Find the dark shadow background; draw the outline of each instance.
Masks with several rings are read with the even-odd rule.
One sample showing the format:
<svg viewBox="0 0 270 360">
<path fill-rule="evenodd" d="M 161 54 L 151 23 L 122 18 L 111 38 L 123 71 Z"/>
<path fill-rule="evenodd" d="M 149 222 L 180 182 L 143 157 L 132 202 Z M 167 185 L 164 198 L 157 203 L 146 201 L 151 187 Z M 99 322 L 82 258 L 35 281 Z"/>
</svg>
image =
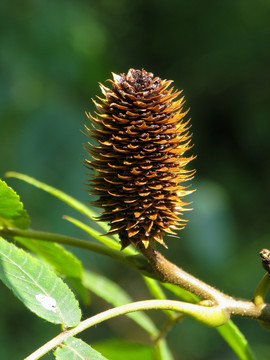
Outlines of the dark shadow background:
<svg viewBox="0 0 270 360">
<path fill-rule="evenodd" d="M 187 214 L 190 221 L 186 229 L 180 233 L 180 239 L 167 239 L 169 250 L 159 249 L 170 259 L 202 279 L 235 296 L 252 298 L 254 290 L 263 273 L 258 254 L 263 247 L 270 247 L 270 168 L 269 164 L 270 140 L 270 2 L 266 0 L 186 1 L 69 0 L 65 1 L 19 0 L 2 0 L 0 4 L 0 147 L 1 151 L 0 176 L 10 170 L 22 172 L 61 189 L 83 201 L 89 200 L 83 184 L 85 176 L 82 161 L 86 155 L 81 144 L 87 141 L 81 131 L 86 120 L 84 110 L 95 111 L 90 99 L 100 92 L 97 84 L 111 77 L 111 72 L 119 73 L 127 72 L 129 68 L 144 68 L 160 77 L 174 80 L 176 88 L 184 90 L 187 107 L 191 106 L 192 127 L 194 147 L 190 152 L 198 156 L 192 165 L 198 170 L 192 187 L 198 189 L 191 197 L 194 210 Z M 27 311 L 7 289 L 1 285 L 0 308 L 0 342 L 1 356 L 6 359 L 18 359 L 27 355 L 54 335 L 59 330 Z M 168 339 L 176 359 L 205 360 L 229 360 L 237 358 L 214 329 L 208 329 L 187 318 L 183 324 L 176 325 L 169 334 Z M 62 219 L 63 214 L 75 215 L 70 209 L 48 195 L 16 180 L 8 179 L 8 183 L 19 193 L 32 219 L 32 228 L 87 237 Z M 75 251 L 89 268 L 109 275 L 120 283 L 136 300 L 150 298 L 138 275 L 111 260 L 95 255 Z M 111 337 L 111 332 L 130 340 L 146 342 L 145 334 L 129 320 L 121 319 L 103 324 L 83 335 L 91 343 Z M 269 334 L 254 321 L 235 319 L 260 360 L 269 359 Z M 84 317 L 104 309 L 108 306 L 94 298 L 90 309 L 84 309 Z M 153 314 L 159 323 L 163 321 L 162 315 Z"/>
</svg>

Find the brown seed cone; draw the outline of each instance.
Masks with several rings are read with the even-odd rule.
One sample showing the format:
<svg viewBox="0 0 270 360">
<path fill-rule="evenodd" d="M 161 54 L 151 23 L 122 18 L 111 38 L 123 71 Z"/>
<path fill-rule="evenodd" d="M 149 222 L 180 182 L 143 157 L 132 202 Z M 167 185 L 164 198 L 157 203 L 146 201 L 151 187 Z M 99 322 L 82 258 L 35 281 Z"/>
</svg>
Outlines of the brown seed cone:
<svg viewBox="0 0 270 360">
<path fill-rule="evenodd" d="M 187 221 L 179 217 L 187 204 L 181 200 L 186 195 L 192 192 L 181 184 L 192 178 L 194 171 L 186 170 L 185 167 L 193 157 L 186 158 L 182 156 L 190 147 L 190 136 L 188 132 L 188 121 L 182 122 L 187 112 L 182 112 L 183 97 L 174 102 L 181 92 L 173 91 L 173 88 L 167 89 L 173 81 L 162 80 L 143 70 L 130 69 L 127 74 L 117 75 L 113 73 L 112 90 L 100 84 L 100 88 L 105 98 L 98 97 L 101 103 L 94 102 L 97 109 L 97 117 L 87 114 L 93 125 L 92 130 L 86 127 L 89 137 L 96 141 L 98 145 L 89 144 L 85 147 L 94 160 L 86 160 L 86 168 L 98 170 L 98 175 L 94 174 L 89 182 L 92 194 L 100 196 L 94 204 L 105 209 L 99 219 L 110 222 L 111 229 L 108 233 L 118 233 L 123 249 L 132 242 L 135 246 L 141 242 L 147 247 L 150 241 L 156 241 L 166 246 L 163 240 L 164 233 L 174 234 L 173 230 L 183 228 Z"/>
</svg>

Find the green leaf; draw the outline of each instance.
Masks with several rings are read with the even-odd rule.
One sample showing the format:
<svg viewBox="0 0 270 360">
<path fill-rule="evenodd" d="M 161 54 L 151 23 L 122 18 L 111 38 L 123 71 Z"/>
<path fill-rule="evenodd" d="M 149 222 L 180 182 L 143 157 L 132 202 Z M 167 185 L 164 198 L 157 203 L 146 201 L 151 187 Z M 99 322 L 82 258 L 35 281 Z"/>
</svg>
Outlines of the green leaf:
<svg viewBox="0 0 270 360">
<path fill-rule="evenodd" d="M 94 211 L 76 199 L 60 190 L 48 185 L 33 178 L 27 175 L 15 172 L 8 172 L 4 175 L 7 177 L 11 177 L 19 179 L 24 181 L 42 190 L 47 192 L 56 197 L 78 211 L 86 216 L 92 220 L 96 221 L 98 214 Z M 107 224 L 108 223 L 100 222 L 97 224 L 108 232 L 109 228 Z"/>
<path fill-rule="evenodd" d="M 173 356 L 165 340 L 163 339 L 161 339 L 156 346 L 155 352 L 156 350 L 156 355 L 155 360 L 174 360 Z"/>
<path fill-rule="evenodd" d="M 149 277 L 143 276 L 143 278 L 151 294 L 157 299 L 167 299 L 167 298 L 161 287 L 160 283 L 156 280 Z M 163 310 L 163 311 L 169 318 L 173 318 L 174 316 L 174 312 L 169 310 Z"/>
<path fill-rule="evenodd" d="M 4 181 L 0 180 L 0 226 L 9 227 L 16 227 L 21 229 L 25 229 L 29 228 L 30 224 L 30 220 L 27 212 L 23 209 L 23 205 L 20 201 L 19 197 L 13 189 L 7 185 Z"/>
<path fill-rule="evenodd" d="M 121 245 L 119 241 L 115 241 L 115 240 L 105 235 L 100 234 L 100 232 L 93 228 L 80 221 L 69 216 L 64 216 L 63 218 L 72 223 L 76 226 L 83 230 L 102 243 L 107 246 L 116 250 L 121 250 Z M 133 248 L 126 248 L 121 251 L 123 252 L 132 255 L 137 254 L 137 251 Z"/>
<path fill-rule="evenodd" d="M 251 350 L 248 343 L 246 339 L 237 326 L 230 320 L 227 323 L 217 328 L 217 330 L 232 349 L 238 356 L 241 360 L 255 360 L 255 358 L 251 351 Z"/>
<path fill-rule="evenodd" d="M 126 292 L 117 284 L 102 275 L 93 273 L 87 270 L 83 272 L 83 285 L 94 293 L 102 298 L 109 303 L 115 306 L 118 306 L 132 302 L 132 300 Z M 145 313 L 141 312 L 137 312 L 135 313 L 127 314 L 127 316 L 134 320 L 138 324 L 150 334 L 156 336 L 158 332 L 158 330 L 152 321 Z"/>
<path fill-rule="evenodd" d="M 162 290 L 160 286 L 160 283 L 156 280 L 149 277 L 143 276 L 143 278 L 148 288 L 153 296 L 157 299 L 165 299 L 167 298 L 165 294 Z"/>
<path fill-rule="evenodd" d="M 86 224 L 72 217 L 68 216 L 65 215 L 63 218 L 81 229 L 100 242 L 109 247 L 119 251 L 121 250 L 121 246 L 120 242 L 113 239 L 108 236 L 100 234 L 100 232 Z M 132 249 L 127 249 L 127 248 L 122 251 L 124 252 L 131 255 L 136 254 L 136 251 Z"/>
<path fill-rule="evenodd" d="M 99 351 L 111 360 L 141 360 L 139 359 L 148 360 L 154 360 L 154 350 L 152 346 L 135 343 L 127 342 L 119 339 L 110 339 L 110 340 L 102 342 L 97 343 L 92 345 L 95 349 Z"/>
<path fill-rule="evenodd" d="M 107 360 L 107 359 L 89 345 L 83 341 L 79 339 L 72 337 L 70 337 L 65 340 L 61 346 L 62 347 L 58 347 L 54 353 L 56 360 Z"/>
<path fill-rule="evenodd" d="M 195 295 L 188 291 L 175 285 L 168 283 L 161 283 L 162 287 L 163 286 L 174 294 L 181 299 L 187 302 L 192 303 L 197 303 L 199 300 L 199 298 Z"/>
<path fill-rule="evenodd" d="M 81 263 L 79 259 L 70 252 L 60 245 L 56 243 L 51 242 L 20 237 L 16 237 L 15 240 L 21 243 L 25 247 L 43 259 L 51 266 L 60 274 L 68 279 L 70 283 L 76 291 L 81 297 L 84 303 L 88 304 L 90 300 L 88 292 L 82 284 L 82 272 L 83 268 Z"/>
<path fill-rule="evenodd" d="M 77 301 L 74 295 L 65 283 L 52 271 L 42 263 L 21 249 L 1 238 L 0 239 L 0 278 L 14 293 L 29 309 L 40 317 L 45 319 L 50 322 L 57 324 L 61 324 L 65 327 L 73 327 L 77 325 L 81 318 L 81 312 Z"/>
<path fill-rule="evenodd" d="M 79 259 L 72 254 L 72 253 L 68 251 L 62 246 L 56 243 L 45 241 L 26 238 L 16 237 L 16 241 L 20 242 L 23 246 L 47 261 L 58 273 L 67 277 L 82 278 L 82 265 Z"/>
<path fill-rule="evenodd" d="M 78 295 L 81 299 L 84 305 L 86 306 L 90 305 L 91 300 L 90 295 L 90 293 L 85 287 L 82 283 L 82 279 L 68 277 L 67 280 L 68 282 Z"/>
</svg>

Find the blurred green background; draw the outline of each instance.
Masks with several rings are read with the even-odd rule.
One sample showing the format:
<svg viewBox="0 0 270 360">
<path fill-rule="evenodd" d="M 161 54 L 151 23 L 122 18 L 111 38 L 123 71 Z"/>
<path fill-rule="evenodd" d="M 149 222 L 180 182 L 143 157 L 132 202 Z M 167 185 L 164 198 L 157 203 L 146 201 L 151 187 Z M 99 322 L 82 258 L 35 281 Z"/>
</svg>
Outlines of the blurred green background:
<svg viewBox="0 0 270 360">
<path fill-rule="evenodd" d="M 269 163 L 270 135 L 270 0 L 187 1 L 69 0 L 64 1 L 40 0 L 0 0 L 0 147 L 1 151 L 0 176 L 10 170 L 22 172 L 61 189 L 83 201 L 89 200 L 83 184 L 85 177 L 82 161 L 86 155 L 81 144 L 87 141 L 82 132 L 86 118 L 84 111 L 95 111 L 90 98 L 101 94 L 97 84 L 111 77 L 111 72 L 126 73 L 130 67 L 143 68 L 162 78 L 174 79 L 176 88 L 183 89 L 191 115 L 194 147 L 189 153 L 198 154 L 192 165 L 198 170 L 192 187 L 198 189 L 191 197 L 194 210 L 188 213 L 189 223 L 178 239 L 167 239 L 169 250 L 159 249 L 170 259 L 202 279 L 235 296 L 251 298 L 255 287 L 263 274 L 258 254 L 261 249 L 270 246 L 270 168 Z M 25 309 L 4 286 L 0 283 L 0 339 L 1 359 L 21 359 L 59 331 L 55 326 L 47 324 Z M 176 359 L 201 360 L 229 360 L 237 358 L 214 329 L 206 328 L 189 319 L 170 330 L 168 341 Z M 18 192 L 31 216 L 33 228 L 86 237 L 86 235 L 61 219 L 63 214 L 74 215 L 72 211 L 55 199 L 17 180 L 8 179 L 8 183 Z M 139 276 L 115 262 L 97 255 L 75 251 L 87 267 L 116 279 L 136 300 L 149 298 L 149 294 Z M 97 326 L 82 335 L 91 343 L 109 338 L 112 332 L 129 340 L 147 342 L 144 333 L 128 319 L 122 319 Z M 234 319 L 246 336 L 259 360 L 269 359 L 269 334 L 253 320 Z M 109 307 L 94 297 L 90 308 L 84 308 L 84 317 L 88 316 Z M 163 315 L 151 314 L 159 324 L 163 322 Z"/>
</svg>

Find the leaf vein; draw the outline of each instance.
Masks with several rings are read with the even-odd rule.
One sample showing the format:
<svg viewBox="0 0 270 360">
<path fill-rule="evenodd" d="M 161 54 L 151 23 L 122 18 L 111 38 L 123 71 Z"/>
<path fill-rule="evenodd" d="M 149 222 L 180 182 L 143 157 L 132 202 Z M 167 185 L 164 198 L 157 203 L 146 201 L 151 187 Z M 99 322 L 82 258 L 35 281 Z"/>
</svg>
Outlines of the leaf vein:
<svg viewBox="0 0 270 360">
<path fill-rule="evenodd" d="M 11 259 L 10 258 L 11 253 L 12 255 L 13 249 L 14 248 L 10 247 L 8 254 L 1 252 L 2 256 L 6 258 L 6 262 L 11 264 L 15 267 L 16 267 L 29 278 L 36 287 L 44 294 L 49 297 L 50 297 L 50 293 L 53 291 L 48 292 L 29 274 L 23 269 L 21 264 L 17 263 Z M 59 315 L 62 320 L 63 323 L 65 323 L 63 315 L 58 305 L 58 303 L 56 308 Z M 41 265 L 38 277 L 38 279 L 43 271 L 43 265 Z M 23 264 L 27 263 L 28 258 L 25 256 L 26 261 L 23 261 Z M 56 285 L 57 285 L 55 281 L 54 288 L 52 289 L 55 289 Z"/>
</svg>

